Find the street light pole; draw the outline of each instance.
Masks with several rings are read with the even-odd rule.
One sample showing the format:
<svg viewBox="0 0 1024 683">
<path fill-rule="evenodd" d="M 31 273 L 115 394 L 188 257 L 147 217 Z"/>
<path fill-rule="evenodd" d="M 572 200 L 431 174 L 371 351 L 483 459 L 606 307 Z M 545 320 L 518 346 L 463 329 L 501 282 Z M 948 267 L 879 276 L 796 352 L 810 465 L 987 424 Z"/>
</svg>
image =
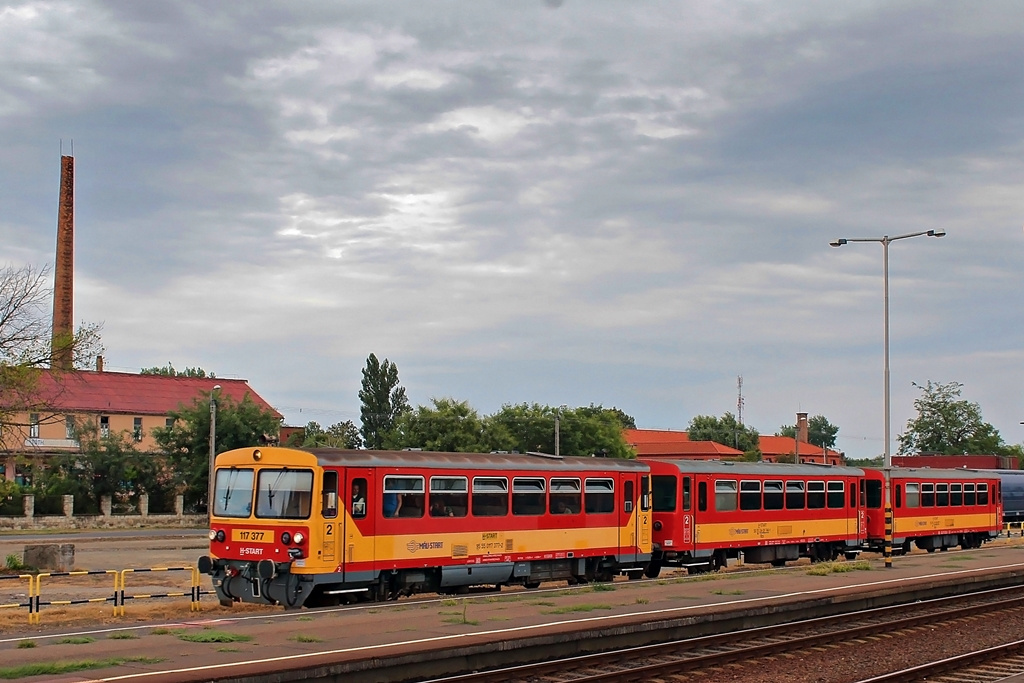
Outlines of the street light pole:
<svg viewBox="0 0 1024 683">
<path fill-rule="evenodd" d="M 937 229 L 904 234 L 892 237 L 887 235 L 879 238 L 842 238 L 831 241 L 830 246 L 839 247 L 852 242 L 881 242 L 883 249 L 884 315 L 884 333 L 883 337 L 884 351 L 884 398 L 883 402 L 884 418 L 884 448 L 883 453 L 885 516 L 886 525 L 884 555 L 886 568 L 892 567 L 892 540 L 893 534 L 891 493 L 890 489 L 891 463 L 890 440 L 890 375 L 889 352 L 889 281 L 888 250 L 890 242 L 919 236 L 944 237 L 947 233 L 942 229 Z"/>
<path fill-rule="evenodd" d="M 215 492 L 214 486 L 215 464 L 216 450 L 215 452 L 216 430 L 216 423 L 217 401 L 216 394 L 222 387 L 218 384 L 213 387 L 210 394 L 210 417 L 211 421 L 209 439 L 209 453 L 208 498 L 208 519 L 212 520 Z"/>
</svg>

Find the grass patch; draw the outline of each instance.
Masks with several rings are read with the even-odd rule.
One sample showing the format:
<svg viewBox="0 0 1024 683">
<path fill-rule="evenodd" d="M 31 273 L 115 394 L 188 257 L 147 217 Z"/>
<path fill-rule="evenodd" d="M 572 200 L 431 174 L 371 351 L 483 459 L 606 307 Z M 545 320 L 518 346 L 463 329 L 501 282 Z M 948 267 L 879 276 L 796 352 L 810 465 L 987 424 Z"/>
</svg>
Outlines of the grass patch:
<svg viewBox="0 0 1024 683">
<path fill-rule="evenodd" d="M 532 600 L 528 602 L 529 605 L 542 606 L 555 606 L 557 603 L 547 600 Z"/>
<path fill-rule="evenodd" d="M 108 636 L 108 639 L 121 640 L 138 639 L 139 637 L 137 634 L 129 632 L 116 632 L 118 633 L 113 633 Z"/>
<path fill-rule="evenodd" d="M 577 612 L 590 612 L 600 610 L 608 610 L 612 609 L 612 606 L 607 604 L 585 603 L 581 604 L 560 607 L 550 610 L 544 610 L 544 613 L 549 614 L 561 614 Z"/>
<path fill-rule="evenodd" d="M 5 566 L 7 570 L 15 572 L 28 569 L 19 556 L 13 553 L 6 556 L 5 562 Z"/>
<path fill-rule="evenodd" d="M 442 619 L 443 623 L 453 624 L 468 625 L 478 625 L 479 621 L 467 619 L 461 616 L 455 616 Z"/>
<path fill-rule="evenodd" d="M 806 575 L 819 576 L 828 575 L 834 573 L 845 573 L 853 571 L 871 571 L 871 564 L 866 560 L 859 560 L 854 562 L 825 562 L 816 564 L 809 567 L 806 571 Z"/>
<path fill-rule="evenodd" d="M 166 635 L 174 633 L 171 629 L 163 627 L 154 628 L 151 632 L 154 635 Z"/>
<path fill-rule="evenodd" d="M 37 647 L 37 643 L 32 640 L 24 640 L 18 642 L 17 649 L 31 649 Z"/>
<path fill-rule="evenodd" d="M 120 657 L 116 658 L 93 659 L 74 661 L 46 662 L 27 664 L 0 668 L 0 679 L 14 679 L 32 676 L 51 676 L 80 671 L 112 667 L 134 662 L 143 663 L 154 663 L 164 661 L 160 658 L 142 657 Z"/>
<path fill-rule="evenodd" d="M 242 651 L 238 648 L 227 646 L 219 647 L 215 650 L 218 652 L 229 653 L 236 653 Z"/>
<path fill-rule="evenodd" d="M 716 589 L 711 591 L 712 594 L 723 595 L 744 595 L 745 591 L 737 589 L 734 590 Z"/>
<path fill-rule="evenodd" d="M 323 639 L 315 636 L 302 634 L 296 634 L 288 639 L 301 643 L 318 643 L 323 642 Z"/>
<path fill-rule="evenodd" d="M 247 642 L 252 640 L 252 636 L 214 630 L 199 632 L 191 632 L 177 631 L 173 634 L 182 641 L 201 643 L 216 643 Z"/>
<path fill-rule="evenodd" d="M 592 592 L 606 592 L 615 591 L 616 587 L 610 583 L 594 583 L 591 588 Z"/>
<path fill-rule="evenodd" d="M 452 607 L 458 605 L 458 600 L 452 599 L 443 599 L 440 604 L 446 607 Z"/>
<path fill-rule="evenodd" d="M 86 636 L 80 636 L 76 637 L 68 637 L 55 641 L 59 644 L 86 644 L 95 642 L 94 638 Z"/>
<path fill-rule="evenodd" d="M 296 619 L 296 621 L 303 622 L 309 622 L 313 621 L 313 617 L 309 616 L 301 616 Z"/>
<path fill-rule="evenodd" d="M 637 596 L 635 602 L 635 604 L 639 604 L 644 605 L 649 603 L 649 599 L 645 597 L 641 596 Z"/>
</svg>

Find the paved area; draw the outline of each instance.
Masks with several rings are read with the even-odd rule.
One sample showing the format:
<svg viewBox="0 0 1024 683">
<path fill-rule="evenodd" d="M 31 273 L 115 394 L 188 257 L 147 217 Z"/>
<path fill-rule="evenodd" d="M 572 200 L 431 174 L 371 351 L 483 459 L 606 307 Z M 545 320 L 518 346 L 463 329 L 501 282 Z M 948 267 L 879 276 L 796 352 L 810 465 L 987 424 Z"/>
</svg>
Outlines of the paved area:
<svg viewBox="0 0 1024 683">
<path fill-rule="evenodd" d="M 3 666 L 84 659 L 129 658 L 143 655 L 160 659 L 159 663 L 130 661 L 94 671 L 52 676 L 46 680 L 73 681 L 98 680 L 207 680 L 210 666 L 229 665 L 237 672 L 271 664 L 287 670 L 339 659 L 358 659 L 374 653 L 457 647 L 488 640 L 509 640 L 543 632 L 569 631 L 600 624 L 614 625 L 758 605 L 767 600 L 813 596 L 832 598 L 865 590 L 903 591 L 914 582 L 945 581 L 969 582 L 984 572 L 1024 572 L 1024 546 L 1017 540 L 989 546 L 977 551 L 922 554 L 895 558 L 893 569 L 885 570 L 879 558 L 866 563 L 871 569 L 814 575 L 811 566 L 799 565 L 781 570 L 733 571 L 694 577 L 664 577 L 650 581 L 618 581 L 611 585 L 570 588 L 554 585 L 531 591 L 519 590 L 451 598 L 424 599 L 323 610 L 287 612 L 279 609 L 228 609 L 206 605 L 200 614 L 183 613 L 162 623 L 122 621 L 73 629 L 51 621 L 44 610 L 40 627 L 23 626 L 0 637 Z M 162 541 L 143 553 L 117 549 L 131 559 L 194 551 L 168 549 Z M 36 647 L 19 645 L 30 640 Z M 212 642 L 192 642 L 188 637 Z"/>
</svg>

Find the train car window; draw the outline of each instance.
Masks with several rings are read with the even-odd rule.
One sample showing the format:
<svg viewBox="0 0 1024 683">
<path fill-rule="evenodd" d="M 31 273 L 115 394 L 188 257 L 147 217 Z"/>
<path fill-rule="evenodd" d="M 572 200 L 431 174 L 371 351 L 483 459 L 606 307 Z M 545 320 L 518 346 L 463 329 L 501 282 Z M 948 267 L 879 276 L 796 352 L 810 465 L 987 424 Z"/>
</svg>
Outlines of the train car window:
<svg viewBox="0 0 1024 683">
<path fill-rule="evenodd" d="M 309 470 L 293 470 L 286 468 L 264 469 L 259 472 L 257 482 L 256 517 L 261 518 L 304 519 L 310 516 L 313 491 L 313 472 Z"/>
<path fill-rule="evenodd" d="M 977 501 L 975 484 L 971 483 L 963 484 L 964 492 L 964 505 L 976 505 Z"/>
<path fill-rule="evenodd" d="M 808 509 L 820 509 L 825 507 L 825 481 L 809 481 L 807 484 L 807 505 Z"/>
<path fill-rule="evenodd" d="M 468 481 L 466 477 L 439 477 L 430 478 L 430 490 L 429 495 L 431 516 L 464 517 L 468 514 Z"/>
<path fill-rule="evenodd" d="M 691 478 L 688 476 L 683 477 L 682 484 L 683 508 L 684 511 L 691 511 Z"/>
<path fill-rule="evenodd" d="M 921 499 L 922 507 L 935 507 L 935 497 L 934 484 L 930 483 L 921 483 Z"/>
<path fill-rule="evenodd" d="M 322 497 L 322 511 L 321 513 L 324 518 L 335 518 L 338 514 L 338 484 L 339 480 L 337 471 L 324 471 L 323 476 Z"/>
<path fill-rule="evenodd" d="M 867 508 L 874 509 L 882 508 L 882 482 L 877 480 L 871 479 L 866 481 L 864 489 L 866 497 L 865 503 Z"/>
<path fill-rule="evenodd" d="M 551 478 L 550 483 L 550 509 L 552 514 L 578 514 L 582 511 L 581 488 L 581 483 L 579 479 L 571 478 Z"/>
<path fill-rule="evenodd" d="M 385 517 L 411 517 L 416 518 L 423 517 L 424 509 L 424 480 L 422 476 L 388 475 L 384 477 L 382 503 L 382 512 Z"/>
<path fill-rule="evenodd" d="M 715 480 L 715 510 L 719 512 L 732 511 L 736 510 L 737 506 L 737 480 Z"/>
<path fill-rule="evenodd" d="M 587 514 L 605 514 L 614 512 L 614 481 L 609 478 L 589 478 L 585 480 L 584 493 L 584 507 Z"/>
<path fill-rule="evenodd" d="M 247 518 L 251 516 L 252 507 L 254 473 L 252 469 L 241 469 L 233 468 L 217 468 L 215 477 L 214 510 L 214 516 Z"/>
<path fill-rule="evenodd" d="M 803 509 L 806 507 L 805 496 L 805 486 L 803 481 L 786 481 L 786 509 L 794 510 L 797 509 Z"/>
<path fill-rule="evenodd" d="M 698 483 L 698 511 L 703 512 L 707 510 L 708 497 L 707 492 L 707 483 L 702 481 Z"/>
<path fill-rule="evenodd" d="M 849 505 L 850 508 L 857 508 L 857 486 L 856 482 L 850 482 Z"/>
<path fill-rule="evenodd" d="M 504 516 L 508 514 L 508 479 L 501 477 L 475 477 L 473 481 L 472 502 L 472 515 L 483 517 Z"/>
<path fill-rule="evenodd" d="M 897 484 L 895 487 L 894 506 L 896 508 L 902 508 L 902 485 Z"/>
<path fill-rule="evenodd" d="M 630 513 L 633 511 L 634 499 L 634 482 L 631 480 L 626 480 L 624 485 L 623 508 L 625 512 Z"/>
<path fill-rule="evenodd" d="M 512 508 L 513 515 L 543 515 L 546 511 L 546 487 L 544 478 L 524 478 L 518 477 L 513 479 Z"/>
<path fill-rule="evenodd" d="M 949 485 L 945 483 L 936 484 L 936 506 L 942 506 L 944 507 L 949 506 Z"/>
<path fill-rule="evenodd" d="M 761 481 L 745 480 L 740 482 L 740 492 L 739 501 L 741 510 L 761 510 Z"/>
<path fill-rule="evenodd" d="M 645 474 L 641 476 L 641 493 L 640 506 L 642 511 L 651 511 L 651 500 L 650 489 L 651 485 L 649 475 Z"/>
<path fill-rule="evenodd" d="M 907 482 L 905 485 L 906 493 L 906 506 L 909 508 L 916 508 L 920 507 L 920 484 Z"/>
<path fill-rule="evenodd" d="M 988 485 L 985 483 L 978 483 L 977 486 L 977 493 L 978 505 L 989 505 L 988 497 Z"/>
<path fill-rule="evenodd" d="M 784 503 L 784 490 L 782 481 L 764 481 L 763 505 L 765 510 L 779 510 L 783 509 Z"/>
<path fill-rule="evenodd" d="M 840 481 L 829 481 L 827 484 L 827 508 L 844 508 L 845 492 L 844 482 Z"/>
<path fill-rule="evenodd" d="M 950 484 L 950 506 L 963 506 L 963 485 L 959 483 Z"/>
<path fill-rule="evenodd" d="M 354 478 L 351 483 L 350 506 L 350 512 L 353 518 L 364 518 L 367 513 L 366 493 L 367 491 L 367 482 L 365 478 Z"/>
<path fill-rule="evenodd" d="M 656 512 L 673 512 L 676 510 L 677 502 L 676 494 L 677 490 L 676 484 L 678 479 L 672 475 L 655 475 L 652 477 L 653 489 L 653 510 Z"/>
</svg>

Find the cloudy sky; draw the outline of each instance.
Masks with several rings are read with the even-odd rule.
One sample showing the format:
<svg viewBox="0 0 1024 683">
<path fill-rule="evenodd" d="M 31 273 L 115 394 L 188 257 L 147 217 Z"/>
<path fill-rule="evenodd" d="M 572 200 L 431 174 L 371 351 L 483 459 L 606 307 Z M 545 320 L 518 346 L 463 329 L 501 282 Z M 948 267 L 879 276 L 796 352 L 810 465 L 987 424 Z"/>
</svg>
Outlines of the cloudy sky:
<svg viewBox="0 0 1024 683">
<path fill-rule="evenodd" d="M 61 144 L 76 157 L 76 320 L 102 323 L 108 369 L 129 371 L 169 362 L 245 379 L 292 423 L 358 421 L 360 371 L 369 352 L 395 361 L 413 404 L 449 395 L 489 414 L 506 402 L 618 406 L 646 428 L 685 429 L 692 417 L 737 410 L 737 376 L 743 376 L 744 422 L 771 435 L 800 411 L 824 415 L 840 428 L 838 446 L 854 458 L 883 451 L 883 252 L 879 243 L 828 247 L 837 237 L 876 237 L 943 228 L 948 236 L 900 241 L 889 248 L 893 440 L 914 412 L 915 383 L 958 381 L 1010 444 L 1023 441 L 1024 134 L 1024 5 L 1018 2 L 606 2 L 602 0 L 272 3 L 50 1 L 0 5 L 0 264 L 53 264 Z"/>
</svg>

